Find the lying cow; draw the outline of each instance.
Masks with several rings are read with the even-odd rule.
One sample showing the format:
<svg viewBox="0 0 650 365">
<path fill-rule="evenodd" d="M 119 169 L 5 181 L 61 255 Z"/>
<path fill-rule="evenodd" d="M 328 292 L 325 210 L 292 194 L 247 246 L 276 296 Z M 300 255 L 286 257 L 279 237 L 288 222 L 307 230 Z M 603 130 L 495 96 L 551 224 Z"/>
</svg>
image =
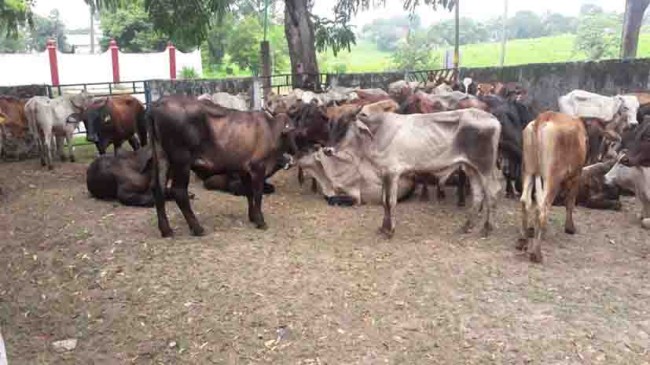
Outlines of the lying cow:
<svg viewBox="0 0 650 365">
<path fill-rule="evenodd" d="M 145 109 L 141 102 L 132 96 L 126 95 L 96 99 L 92 101 L 81 115 L 83 121 L 86 128 L 86 139 L 95 144 L 100 155 L 105 154 L 107 148 L 110 144 L 114 144 L 114 154 L 117 155 L 119 149 L 124 141 L 128 141 L 133 150 L 140 148 L 140 144 L 146 145 Z M 139 136 L 139 139 L 135 137 L 136 130 Z"/>
<path fill-rule="evenodd" d="M 264 180 L 268 170 L 286 150 L 292 126 L 289 118 L 285 113 L 274 116 L 263 112 L 242 112 L 224 108 L 207 101 L 199 101 L 194 98 L 182 96 L 169 96 L 162 98 L 153 104 L 150 111 L 154 174 L 153 188 L 158 220 L 159 229 L 163 237 L 170 237 L 173 233 L 166 214 L 163 188 L 168 172 L 172 178 L 171 192 L 186 220 L 193 235 L 203 235 L 204 231 L 191 208 L 187 189 L 190 177 L 190 171 L 194 171 L 200 179 L 205 180 L 215 175 L 227 173 L 237 173 L 241 177 L 248 200 L 248 218 L 258 228 L 263 229 L 267 227 L 261 210 Z"/>
<path fill-rule="evenodd" d="M 554 112 L 546 112 L 541 114 L 532 122 L 527 125 L 523 132 L 523 190 L 521 198 L 522 212 L 522 223 L 519 242 L 517 248 L 521 250 L 526 249 L 530 256 L 531 261 L 542 262 L 541 241 L 545 234 L 549 211 L 552 204 L 562 187 L 567 190 L 565 202 L 566 207 L 565 232 L 571 234 L 576 232 L 573 220 L 573 212 L 578 191 L 581 171 L 586 159 L 587 151 L 586 141 L 587 137 L 585 127 L 581 120 L 568 115 Z M 535 214 L 532 241 L 527 240 L 532 235 L 529 226 L 529 218 L 530 214 Z M 533 208 L 533 203 L 537 203 L 537 209 Z M 533 188 L 535 194 L 533 198 Z"/>
<path fill-rule="evenodd" d="M 97 158 L 87 167 L 86 182 L 88 191 L 95 198 L 103 200 L 116 200 L 127 206 L 146 207 L 154 206 L 154 197 L 151 189 L 152 165 L 151 161 L 152 153 L 148 146 L 134 151 L 121 151 L 113 156 L 102 155 Z M 240 179 L 236 176 L 230 176 L 225 175 L 216 175 L 204 181 L 205 188 L 209 190 L 217 190 L 237 195 L 246 195 Z M 286 168 L 290 161 L 283 157 L 278 162 L 277 166 L 268 174 L 268 178 L 280 168 Z M 264 194 L 274 193 L 273 185 L 264 182 Z M 170 191 L 165 188 L 165 196 L 167 200 L 172 198 Z"/>
<path fill-rule="evenodd" d="M 43 166 L 47 165 L 49 169 L 53 169 L 52 158 L 52 143 L 53 137 L 56 137 L 56 143 L 62 162 L 67 159 L 63 151 L 63 138 L 68 143 L 68 153 L 70 160 L 74 162 L 73 146 L 72 139 L 74 130 L 77 128 L 80 119 L 76 118 L 70 119 L 71 116 L 82 114 L 91 99 L 91 95 L 83 91 L 81 93 L 72 95 L 64 95 L 54 99 L 49 99 L 48 97 L 38 96 L 32 98 L 25 104 L 25 111 L 30 129 L 36 134 L 41 156 L 41 163 Z"/>
<path fill-rule="evenodd" d="M 624 165 L 621 161 L 617 161 L 615 165 L 611 169 L 605 176 L 605 183 L 610 186 L 615 186 L 633 191 L 639 202 L 641 208 L 641 212 L 640 216 L 642 227 L 646 229 L 650 229 L 650 167 L 629 167 Z"/>
<path fill-rule="evenodd" d="M 330 205 L 375 204 L 382 203 L 382 183 L 379 171 L 363 153 L 372 144 L 372 140 L 363 134 L 356 133 L 356 129 L 350 127 L 351 124 L 356 122 L 356 116 L 362 107 L 344 105 L 336 108 L 328 108 L 327 113 L 329 117 L 329 134 L 320 137 L 320 144 L 335 144 L 334 148 L 319 149 L 299 159 L 298 165 L 306 174 L 314 179 Z M 405 176 L 399 180 L 398 199 L 406 198 L 412 193 L 414 186 L 413 179 Z M 312 134 L 310 141 L 314 141 L 317 134 Z M 297 145 L 303 145 L 300 141 Z"/>
<path fill-rule="evenodd" d="M 637 112 L 640 105 L 637 97 L 628 95 L 619 95 L 611 97 L 597 94 L 581 90 L 575 90 L 558 98 L 559 109 L 562 113 L 581 118 L 592 118 L 602 120 L 605 124 L 614 123 L 620 123 L 622 126 L 638 124 L 637 117 Z"/>
<path fill-rule="evenodd" d="M 468 230 L 473 226 L 475 217 L 478 213 L 478 208 L 482 207 L 485 214 L 482 231 L 485 236 L 492 228 L 490 220 L 498 189 L 495 168 L 500 130 L 499 122 L 490 114 L 477 109 L 470 109 L 432 114 L 423 114 L 403 115 L 387 112 L 383 110 L 396 110 L 397 104 L 391 100 L 365 106 L 361 111 L 356 122 L 349 125 L 357 135 L 365 135 L 372 140 L 372 144 L 362 153 L 381 173 L 384 210 L 384 219 L 380 232 L 392 238 L 395 228 L 393 213 L 397 202 L 400 177 L 418 174 L 429 174 L 437 176 L 443 181 L 460 166 L 469 178 L 473 195 L 473 209 L 469 210 L 464 229 Z"/>
<path fill-rule="evenodd" d="M 617 160 L 611 159 L 607 161 L 595 163 L 583 168 L 579 179 L 578 192 L 576 198 L 576 204 L 590 209 L 614 210 L 619 211 L 622 206 L 620 199 L 619 189 L 606 184 L 605 180 L 605 176 L 611 169 Z M 566 204 L 566 189 L 561 189 L 553 203 L 554 206 L 561 206 Z"/>
</svg>

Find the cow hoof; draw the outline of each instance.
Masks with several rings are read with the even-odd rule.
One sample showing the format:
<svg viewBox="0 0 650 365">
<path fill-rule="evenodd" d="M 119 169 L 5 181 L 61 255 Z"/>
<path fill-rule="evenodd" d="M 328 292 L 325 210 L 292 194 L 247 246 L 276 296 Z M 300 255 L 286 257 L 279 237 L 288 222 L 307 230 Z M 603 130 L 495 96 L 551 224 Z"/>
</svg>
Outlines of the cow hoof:
<svg viewBox="0 0 650 365">
<path fill-rule="evenodd" d="M 481 231 L 481 235 L 483 238 L 487 238 L 489 235 L 494 229 L 494 228 L 491 223 L 485 223 L 485 224 Z"/>
<path fill-rule="evenodd" d="M 505 196 L 508 199 L 515 199 L 515 194 L 512 192 L 507 192 Z"/>
<path fill-rule="evenodd" d="M 575 227 L 565 227 L 565 233 L 570 234 L 572 235 L 576 233 L 576 231 Z"/>
<path fill-rule="evenodd" d="M 540 250 L 537 251 L 539 252 L 530 252 L 529 255 L 530 261 L 536 263 L 542 263 L 543 261 L 543 257 Z"/>
<path fill-rule="evenodd" d="M 528 243 L 528 239 L 526 238 L 519 238 L 516 245 L 516 249 L 522 251 L 526 249 L 527 249 Z"/>
<path fill-rule="evenodd" d="M 262 230 L 267 230 L 268 228 L 267 224 L 264 222 L 260 223 L 258 223 L 256 224 L 256 228 Z"/>
<path fill-rule="evenodd" d="M 63 162 L 67 162 L 68 159 L 67 156 L 63 155 L 61 157 L 60 155 L 60 160 Z"/>
<path fill-rule="evenodd" d="M 76 160 L 74 156 L 71 156 L 70 158 L 70 162 L 74 163 L 75 161 L 76 163 Z"/>
<path fill-rule="evenodd" d="M 41 166 L 43 166 L 43 167 L 47 165 L 45 161 L 43 160 L 41 160 Z"/>
<path fill-rule="evenodd" d="M 468 220 L 463 225 L 460 230 L 461 233 L 466 234 L 470 232 L 474 226 L 473 227 L 473 223 Z"/>
<path fill-rule="evenodd" d="M 173 237 L 174 234 L 172 230 L 170 229 L 168 230 L 162 230 L 161 232 L 161 236 L 164 238 L 168 238 Z"/>
<path fill-rule="evenodd" d="M 51 170 L 49 171 L 53 170 L 53 165 L 48 165 L 48 170 Z"/>
<path fill-rule="evenodd" d="M 198 237 L 203 236 L 205 235 L 205 231 L 204 228 L 200 227 L 197 228 L 193 229 L 192 228 L 191 232 L 193 236 L 197 236 Z"/>
<path fill-rule="evenodd" d="M 387 228 L 383 227 L 382 226 L 379 230 L 379 233 L 387 239 L 391 239 L 394 235 L 394 229 Z"/>
<path fill-rule="evenodd" d="M 535 234 L 535 232 L 534 228 L 529 228 L 526 230 L 526 234 L 528 238 L 534 238 Z"/>
</svg>

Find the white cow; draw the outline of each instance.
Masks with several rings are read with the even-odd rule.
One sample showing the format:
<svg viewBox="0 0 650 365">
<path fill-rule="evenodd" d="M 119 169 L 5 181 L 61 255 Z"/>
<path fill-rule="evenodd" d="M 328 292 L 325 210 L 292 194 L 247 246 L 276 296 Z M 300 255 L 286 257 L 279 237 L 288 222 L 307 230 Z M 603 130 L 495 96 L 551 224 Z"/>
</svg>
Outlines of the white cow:
<svg viewBox="0 0 650 365">
<path fill-rule="evenodd" d="M 350 128 L 357 129 L 355 133 L 366 134 L 373 142 L 362 152 L 381 173 L 384 209 L 384 217 L 381 232 L 389 237 L 393 235 L 395 227 L 393 216 L 398 196 L 398 184 L 401 177 L 416 174 L 426 174 L 438 176 L 442 184 L 448 176 L 460 167 L 464 170 L 468 177 L 473 195 L 473 209 L 469 209 L 464 231 L 472 227 L 480 207 L 485 211 L 482 234 L 487 235 L 492 228 L 490 217 L 499 189 L 496 168 L 496 162 L 501 126 L 498 120 L 489 113 L 476 109 L 469 109 L 439 113 L 402 115 L 383 111 L 398 109 L 397 104 L 392 99 L 364 106 L 358 116 L 357 123 L 350 123 Z"/>
<path fill-rule="evenodd" d="M 638 200 L 641 207 L 641 219 L 642 227 L 646 229 L 650 229 L 650 167 L 629 167 L 621 164 L 619 160 L 605 176 L 605 184 L 612 186 L 616 185 L 622 188 L 633 191 Z"/>
<path fill-rule="evenodd" d="M 52 160 L 52 148 L 53 140 L 56 139 L 57 148 L 62 161 L 67 160 L 63 150 L 63 144 L 64 138 L 68 145 L 68 151 L 70 160 L 74 163 L 74 158 L 72 141 L 73 133 L 81 120 L 79 116 L 85 109 L 88 104 L 92 99 L 91 95 L 84 91 L 80 93 L 72 95 L 64 95 L 54 99 L 42 96 L 37 96 L 30 99 L 25 105 L 25 111 L 29 128 L 37 137 L 41 158 L 41 163 L 44 167 L 46 163 L 49 169 L 53 169 Z"/>
<path fill-rule="evenodd" d="M 628 95 L 605 96 L 581 90 L 575 90 L 558 98 L 559 109 L 562 113 L 582 118 L 594 118 L 602 120 L 606 123 L 622 121 L 626 124 L 631 125 L 638 124 L 637 119 L 637 112 L 639 108 L 639 100 L 636 96 Z"/>
</svg>

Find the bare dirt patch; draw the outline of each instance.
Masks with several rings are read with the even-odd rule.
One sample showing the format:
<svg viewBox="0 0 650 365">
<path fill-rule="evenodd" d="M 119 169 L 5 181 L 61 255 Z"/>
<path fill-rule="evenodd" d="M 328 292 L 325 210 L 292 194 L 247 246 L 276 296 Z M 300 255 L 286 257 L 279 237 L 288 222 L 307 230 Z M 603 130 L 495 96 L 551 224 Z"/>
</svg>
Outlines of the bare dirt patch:
<svg viewBox="0 0 650 365">
<path fill-rule="evenodd" d="M 387 363 L 641 364 L 650 362 L 650 235 L 635 222 L 636 205 L 628 198 L 621 213 L 577 209 L 577 236 L 562 233 L 563 209 L 553 208 L 544 265 L 531 264 L 514 249 L 519 213 L 516 202 L 501 199 L 496 217 L 497 229 L 489 239 L 480 239 L 478 233 L 458 235 L 463 215 L 450 198 L 443 203 L 410 201 L 398 205 L 396 236 L 388 242 L 376 234 L 383 210 L 376 206 L 337 208 L 327 206 L 324 200 L 298 187 L 293 170 L 274 177 L 278 193 L 264 198 L 264 210 L 270 229 L 261 232 L 246 221 L 246 199 L 203 190 L 199 184 L 193 184 L 194 207 L 209 234 L 201 238 L 192 238 L 175 204 L 167 204 L 176 238 L 160 239 L 153 209 L 130 208 L 89 198 L 85 188 L 85 164 L 57 164 L 53 172 L 42 169 L 36 161 L 0 164 L 0 186 L 5 190 L 0 200 L 0 324 L 11 364 L 66 363 L 294 363 L 298 364 Z M 52 341 L 78 338 L 76 349 L 61 353 L 52 350 Z"/>
</svg>

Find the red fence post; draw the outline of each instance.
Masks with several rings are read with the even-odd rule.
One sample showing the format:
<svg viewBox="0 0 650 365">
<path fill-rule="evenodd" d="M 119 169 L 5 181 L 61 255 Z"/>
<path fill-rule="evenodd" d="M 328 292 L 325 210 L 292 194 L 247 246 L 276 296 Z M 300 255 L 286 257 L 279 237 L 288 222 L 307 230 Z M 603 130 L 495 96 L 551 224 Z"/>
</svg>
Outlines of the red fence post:
<svg viewBox="0 0 650 365">
<path fill-rule="evenodd" d="M 170 73 L 170 78 L 171 80 L 175 80 L 177 75 L 176 68 L 176 49 L 172 42 L 170 42 L 172 41 L 168 42 L 169 59 Z"/>
<path fill-rule="evenodd" d="M 48 39 L 47 44 L 47 50 L 49 55 L 49 59 L 51 75 L 51 81 L 53 86 L 59 86 L 59 78 L 58 67 L 56 43 L 53 39 Z"/>
<path fill-rule="evenodd" d="M 119 54 L 118 52 L 119 50 L 116 42 L 115 39 L 111 39 L 109 46 L 109 47 L 111 54 L 112 62 L 113 82 L 115 83 L 119 83 L 120 81 L 119 64 Z"/>
</svg>

